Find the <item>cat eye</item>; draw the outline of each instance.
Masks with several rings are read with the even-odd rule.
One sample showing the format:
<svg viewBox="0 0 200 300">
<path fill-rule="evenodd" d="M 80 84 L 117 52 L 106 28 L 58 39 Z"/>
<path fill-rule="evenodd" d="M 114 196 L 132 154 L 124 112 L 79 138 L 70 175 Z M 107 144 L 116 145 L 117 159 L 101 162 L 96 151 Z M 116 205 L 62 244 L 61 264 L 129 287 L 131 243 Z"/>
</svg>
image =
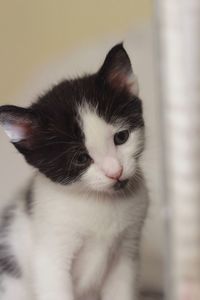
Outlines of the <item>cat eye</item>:
<svg viewBox="0 0 200 300">
<path fill-rule="evenodd" d="M 127 130 L 122 130 L 124 131 L 117 132 L 114 136 L 114 141 L 115 145 L 119 145 L 123 144 L 128 140 L 129 136 L 129 131 Z"/>
<path fill-rule="evenodd" d="M 90 162 L 91 160 L 90 156 L 86 153 L 83 153 L 79 154 L 79 155 L 76 160 L 76 163 L 81 166 L 86 164 Z"/>
</svg>

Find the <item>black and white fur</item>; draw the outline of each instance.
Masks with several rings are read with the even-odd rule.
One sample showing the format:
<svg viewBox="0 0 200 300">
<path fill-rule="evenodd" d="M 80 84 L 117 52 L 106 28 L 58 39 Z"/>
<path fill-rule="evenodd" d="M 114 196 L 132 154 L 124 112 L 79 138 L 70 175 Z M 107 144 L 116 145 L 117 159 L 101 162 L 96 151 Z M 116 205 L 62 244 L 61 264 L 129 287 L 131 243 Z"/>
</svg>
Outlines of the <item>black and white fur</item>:
<svg viewBox="0 0 200 300">
<path fill-rule="evenodd" d="M 140 159 L 144 146 L 144 123 L 142 113 L 142 104 L 139 98 L 137 81 L 133 73 L 130 60 L 121 43 L 111 49 L 98 73 L 71 80 L 66 80 L 55 86 L 28 108 L 24 108 L 8 105 L 0 107 L 0 122 L 15 147 L 37 171 L 29 184 L 2 213 L 0 221 L 0 300 L 7 300 L 123 300 L 136 300 L 138 296 L 138 283 L 139 245 L 142 227 L 147 209 L 147 196 L 140 165 Z"/>
</svg>

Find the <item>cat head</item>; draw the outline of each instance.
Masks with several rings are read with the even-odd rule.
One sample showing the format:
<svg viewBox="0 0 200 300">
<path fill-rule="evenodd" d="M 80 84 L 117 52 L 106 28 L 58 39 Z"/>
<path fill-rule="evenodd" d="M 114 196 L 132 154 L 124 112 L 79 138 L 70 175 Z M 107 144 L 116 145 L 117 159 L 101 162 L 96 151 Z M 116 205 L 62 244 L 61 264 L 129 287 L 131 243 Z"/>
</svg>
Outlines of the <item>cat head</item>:
<svg viewBox="0 0 200 300">
<path fill-rule="evenodd" d="M 0 122 L 11 141 L 18 151 L 23 154 L 27 162 L 53 181 L 63 185 L 80 186 L 91 191 L 114 192 L 125 187 L 130 179 L 136 174 L 138 167 L 138 160 L 143 150 L 144 144 L 144 123 L 142 113 L 142 104 L 138 96 L 138 87 L 136 78 L 133 72 L 130 60 L 122 44 L 118 44 L 108 53 L 102 66 L 97 73 L 70 80 L 66 80 L 56 85 L 29 107 L 25 108 L 9 105 L 0 106 Z"/>
</svg>

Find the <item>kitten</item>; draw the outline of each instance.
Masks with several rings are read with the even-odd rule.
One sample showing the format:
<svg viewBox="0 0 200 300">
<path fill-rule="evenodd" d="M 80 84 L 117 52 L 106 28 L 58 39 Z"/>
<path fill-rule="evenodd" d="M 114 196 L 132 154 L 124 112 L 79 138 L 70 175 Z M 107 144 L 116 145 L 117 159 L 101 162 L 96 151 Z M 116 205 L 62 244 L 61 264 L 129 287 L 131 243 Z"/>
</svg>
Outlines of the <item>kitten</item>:
<svg viewBox="0 0 200 300">
<path fill-rule="evenodd" d="M 55 86 L 28 108 L 7 105 L 0 107 L 0 122 L 14 146 L 37 171 L 29 184 L 2 213 L 0 221 L 0 300 L 133 300 L 138 299 L 138 280 L 139 246 L 142 226 L 145 218 L 148 203 L 146 190 L 140 166 L 140 159 L 144 146 L 144 125 L 141 101 L 138 97 L 137 81 L 133 73 L 130 60 L 122 44 L 118 44 L 110 50 L 102 66 L 97 73 L 72 80 L 66 80 Z"/>
</svg>

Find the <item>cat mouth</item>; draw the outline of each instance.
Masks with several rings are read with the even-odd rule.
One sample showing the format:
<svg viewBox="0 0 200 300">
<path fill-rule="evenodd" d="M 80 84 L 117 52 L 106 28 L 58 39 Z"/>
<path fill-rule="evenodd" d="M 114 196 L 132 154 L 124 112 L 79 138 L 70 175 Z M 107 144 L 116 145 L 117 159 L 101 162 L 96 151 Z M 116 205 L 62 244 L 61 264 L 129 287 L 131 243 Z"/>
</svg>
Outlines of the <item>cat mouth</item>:
<svg viewBox="0 0 200 300">
<path fill-rule="evenodd" d="M 119 181 L 121 180 L 119 180 L 115 183 L 113 187 L 114 189 L 114 190 L 118 191 L 124 189 L 127 185 L 129 181 L 128 179 L 124 180 Z"/>
</svg>

